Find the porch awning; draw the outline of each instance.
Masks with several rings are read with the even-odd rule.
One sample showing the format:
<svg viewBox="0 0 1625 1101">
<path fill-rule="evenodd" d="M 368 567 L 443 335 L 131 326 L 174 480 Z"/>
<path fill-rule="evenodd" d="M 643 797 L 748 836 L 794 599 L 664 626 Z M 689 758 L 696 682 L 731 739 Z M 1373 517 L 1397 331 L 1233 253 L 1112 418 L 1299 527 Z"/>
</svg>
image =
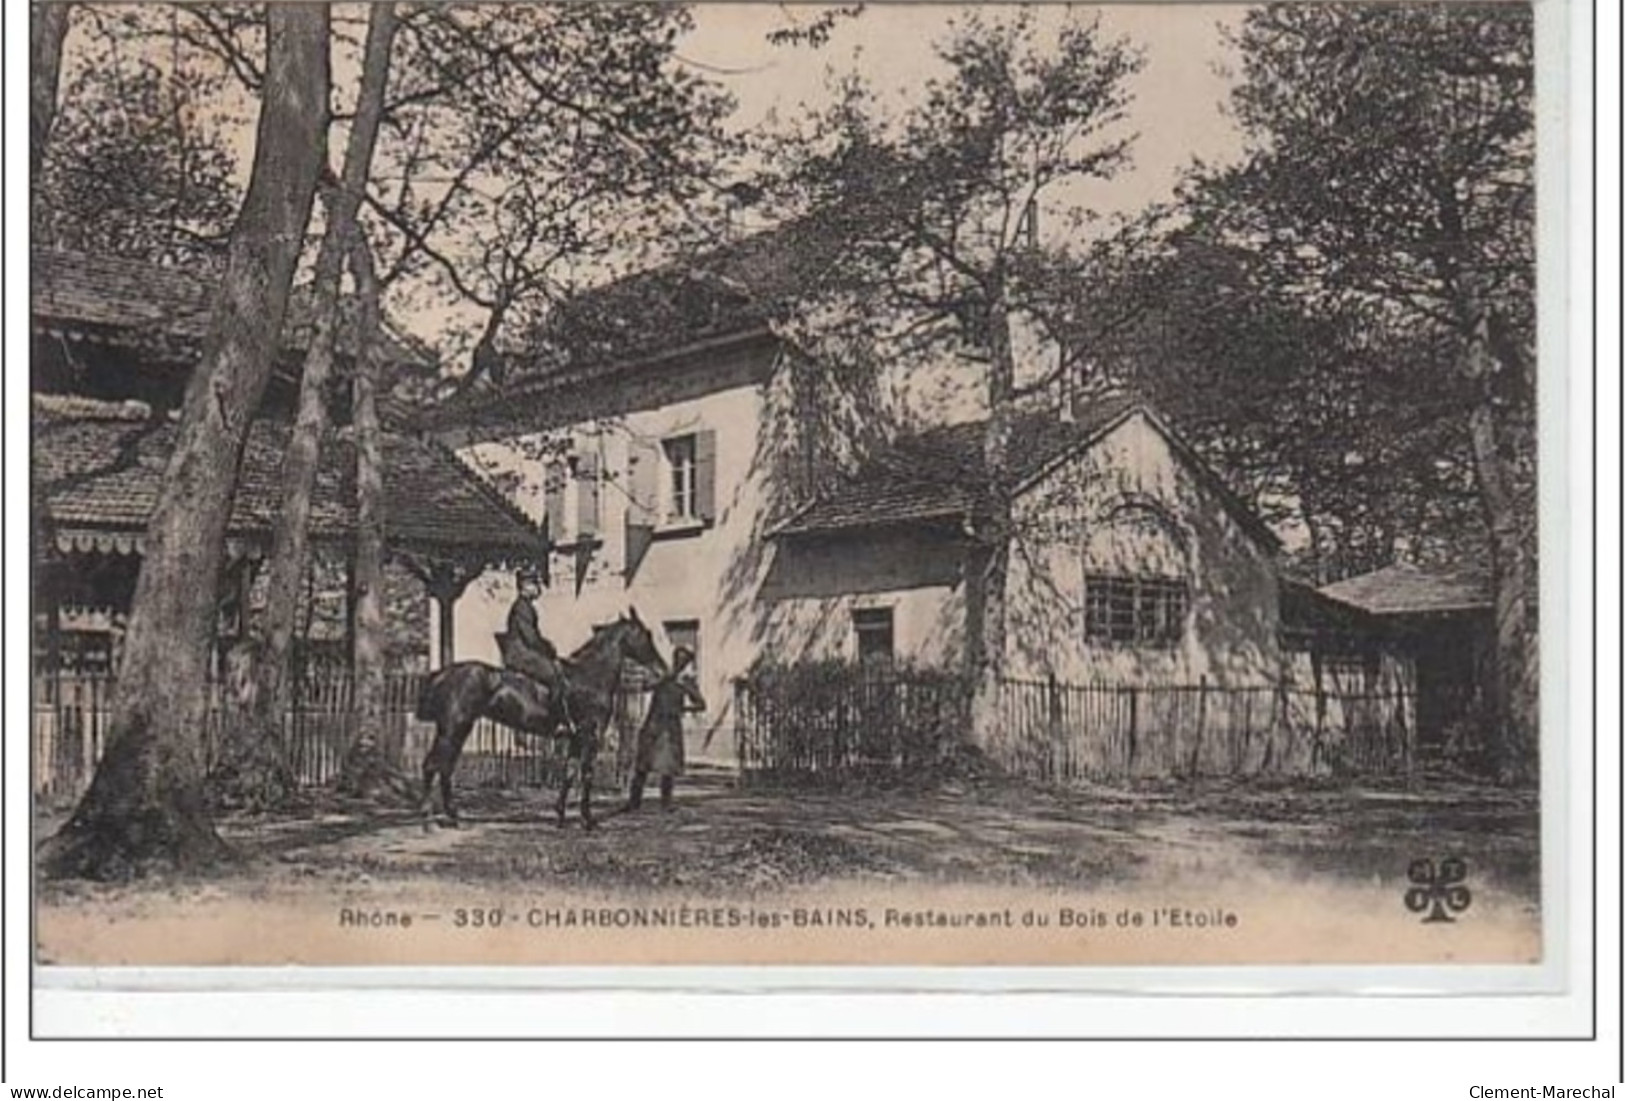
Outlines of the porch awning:
<svg viewBox="0 0 1625 1101">
<path fill-rule="evenodd" d="M 175 436 L 175 422 L 151 416 L 144 405 L 36 395 L 33 404 L 34 506 L 53 547 L 62 553 L 141 554 L 149 517 L 158 500 Z M 546 554 L 546 535 L 540 527 L 441 444 L 409 435 L 385 432 L 383 444 L 387 539 L 391 547 L 424 555 L 499 566 L 536 561 Z M 250 431 L 228 527 L 229 549 L 236 555 L 264 554 L 280 506 L 282 457 L 288 449 L 289 425 L 261 420 Z M 334 432 L 324 447 L 312 500 L 310 523 L 313 539 L 342 542 L 355 534 L 354 445 L 347 433 Z"/>
</svg>

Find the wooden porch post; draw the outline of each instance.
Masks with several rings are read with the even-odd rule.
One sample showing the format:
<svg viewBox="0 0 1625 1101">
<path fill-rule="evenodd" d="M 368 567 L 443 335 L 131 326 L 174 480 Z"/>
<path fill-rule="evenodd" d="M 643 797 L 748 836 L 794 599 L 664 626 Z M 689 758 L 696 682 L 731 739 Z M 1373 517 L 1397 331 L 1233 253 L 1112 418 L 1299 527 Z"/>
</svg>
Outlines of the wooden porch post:
<svg viewBox="0 0 1625 1101">
<path fill-rule="evenodd" d="M 53 683 L 52 700 L 57 698 L 54 683 L 61 675 L 61 605 L 60 588 L 57 578 L 57 561 L 49 558 L 42 566 L 42 574 L 45 580 L 43 596 L 45 605 L 46 623 L 45 654 L 45 672 Z"/>
<path fill-rule="evenodd" d="M 455 644 L 454 605 L 457 594 L 443 591 L 434 594 L 438 610 L 438 648 L 440 668 L 445 668 L 454 662 Z"/>
<path fill-rule="evenodd" d="M 429 596 L 434 600 L 438 615 L 437 645 L 440 667 L 444 668 L 455 661 L 455 637 L 454 610 L 455 602 L 484 568 L 483 562 L 448 559 L 428 559 L 401 554 L 396 558 L 422 581 Z"/>
</svg>

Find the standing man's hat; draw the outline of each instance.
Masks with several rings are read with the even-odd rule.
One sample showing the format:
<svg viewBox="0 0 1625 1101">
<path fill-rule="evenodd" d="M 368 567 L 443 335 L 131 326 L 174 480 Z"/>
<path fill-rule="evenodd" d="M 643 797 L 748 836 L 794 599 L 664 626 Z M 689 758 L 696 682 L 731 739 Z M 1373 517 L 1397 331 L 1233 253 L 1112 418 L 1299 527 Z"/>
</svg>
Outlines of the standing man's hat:
<svg viewBox="0 0 1625 1101">
<path fill-rule="evenodd" d="M 524 566 L 516 572 L 516 580 L 518 584 L 533 583 L 539 585 L 543 584 L 542 572 L 534 566 Z"/>
</svg>

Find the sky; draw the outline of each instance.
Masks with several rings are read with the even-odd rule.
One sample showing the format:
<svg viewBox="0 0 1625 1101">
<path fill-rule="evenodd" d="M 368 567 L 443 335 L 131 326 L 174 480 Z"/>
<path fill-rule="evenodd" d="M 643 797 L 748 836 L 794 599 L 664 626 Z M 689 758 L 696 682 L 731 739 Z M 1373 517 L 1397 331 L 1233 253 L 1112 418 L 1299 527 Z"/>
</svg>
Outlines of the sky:
<svg viewBox="0 0 1625 1101">
<path fill-rule="evenodd" d="M 1111 181 L 1091 186 L 1087 202 L 1101 215 L 1130 214 L 1169 196 L 1181 170 L 1195 157 L 1217 162 L 1234 156 L 1240 145 L 1240 134 L 1221 108 L 1231 85 L 1221 69 L 1235 60 L 1221 36 L 1220 24 L 1235 25 L 1246 9 L 1243 5 L 1138 3 L 1100 5 L 1040 5 L 1040 25 L 1052 28 L 1070 11 L 1087 19 L 1098 16 L 1106 39 L 1125 37 L 1144 50 L 1146 64 L 1132 82 L 1131 129 L 1138 133 L 1132 165 Z M 770 31 L 812 16 L 819 8 L 767 3 L 708 3 L 695 6 L 695 31 L 680 45 L 680 54 L 732 91 L 739 103 L 735 126 L 760 125 L 774 109 L 783 117 L 794 117 L 803 103 L 822 101 L 827 71 L 860 71 L 882 95 L 901 103 L 939 68 L 931 48 L 970 5 L 897 2 L 870 4 L 859 18 L 841 22 L 822 49 L 774 47 L 765 38 Z"/>
</svg>

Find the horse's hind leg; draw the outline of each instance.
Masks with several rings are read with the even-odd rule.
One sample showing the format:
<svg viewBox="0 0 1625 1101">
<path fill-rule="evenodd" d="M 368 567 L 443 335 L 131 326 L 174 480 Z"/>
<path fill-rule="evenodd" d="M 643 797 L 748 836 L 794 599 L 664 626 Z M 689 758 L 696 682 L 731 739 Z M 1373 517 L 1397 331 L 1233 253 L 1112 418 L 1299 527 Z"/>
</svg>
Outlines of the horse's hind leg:
<svg viewBox="0 0 1625 1101">
<path fill-rule="evenodd" d="M 465 741 L 474 725 L 472 721 L 459 730 L 447 748 L 438 771 L 442 805 L 450 825 L 457 829 L 462 825 L 454 803 L 452 777 Z"/>
<path fill-rule="evenodd" d="M 424 829 L 427 833 L 434 824 L 433 796 L 436 779 L 438 776 L 442 810 L 452 825 L 458 825 L 458 820 L 454 804 L 451 778 L 468 730 L 455 728 L 442 724 L 422 766 L 422 795 L 420 805 Z"/>
</svg>

